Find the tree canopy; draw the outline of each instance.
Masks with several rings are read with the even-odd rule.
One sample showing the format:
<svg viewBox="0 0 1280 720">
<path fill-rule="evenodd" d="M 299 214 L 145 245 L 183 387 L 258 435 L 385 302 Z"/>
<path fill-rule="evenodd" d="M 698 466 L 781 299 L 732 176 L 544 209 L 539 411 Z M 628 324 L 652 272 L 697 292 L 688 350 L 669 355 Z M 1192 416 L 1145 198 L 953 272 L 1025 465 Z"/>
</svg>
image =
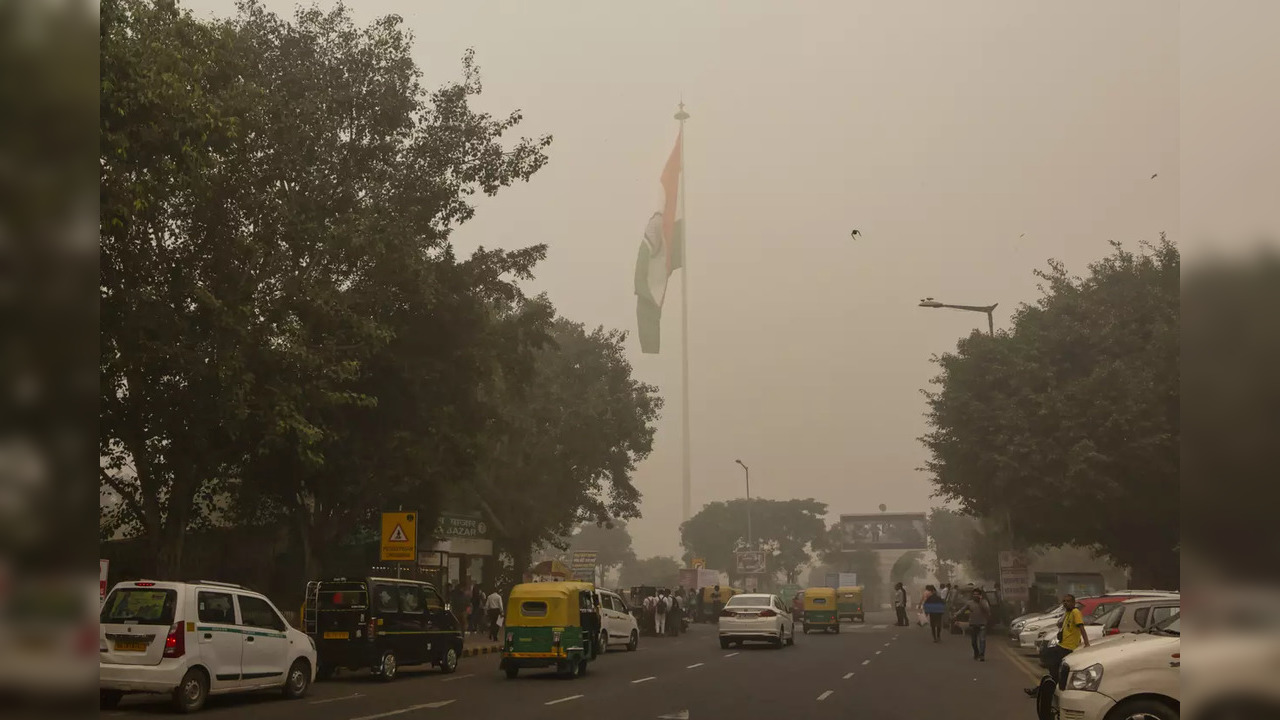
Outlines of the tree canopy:
<svg viewBox="0 0 1280 720">
<path fill-rule="evenodd" d="M 922 439 L 932 456 L 926 466 L 941 497 L 958 502 L 963 512 L 1012 523 L 1012 531 L 1024 544 L 1073 544 L 1092 547 L 1131 567 L 1137 580 L 1170 587 L 1178 584 L 1179 436 L 1179 252 L 1165 237 L 1133 253 L 1114 243 L 1111 255 L 1090 265 L 1087 277 L 1073 277 L 1059 261 L 1040 271 L 1042 298 L 1017 310 L 1012 329 L 992 336 L 976 333 L 960 341 L 955 352 L 934 358 L 941 371 L 927 395 L 929 432 Z"/>
<path fill-rule="evenodd" d="M 349 8 L 301 8 L 288 20 L 246 0 L 230 20 L 201 20 L 170 3 L 104 0 L 101 12 L 101 532 L 148 537 L 158 575 L 178 575 L 187 531 L 212 526 L 283 523 L 295 530 L 312 577 L 344 536 L 374 527 L 378 511 L 402 505 L 422 510 L 424 526 L 445 505 L 481 506 L 507 551 L 561 536 L 578 523 L 636 516 L 639 493 L 629 480 L 635 462 L 649 452 L 660 401 L 653 387 L 636 382 L 622 353 L 623 332 L 585 328 L 558 316 L 546 297 L 528 298 L 518 288 L 546 253 L 543 245 L 456 255 L 449 236 L 475 213 L 474 197 L 530 180 L 546 163 L 551 137 L 509 138 L 523 118 L 519 111 L 496 117 L 473 106 L 482 88 L 473 53 L 463 55 L 460 78 L 428 90 L 411 55 L 412 39 L 394 15 L 358 27 Z"/>
<path fill-rule="evenodd" d="M 789 582 L 795 582 L 801 568 L 810 561 L 816 543 L 820 543 L 825 531 L 823 519 L 827 509 L 826 504 L 812 499 L 773 500 L 756 498 L 750 501 L 752 532 L 761 549 L 766 552 L 766 569 L 769 574 L 783 573 Z M 719 501 L 708 504 L 681 526 L 681 539 L 686 561 L 694 557 L 704 557 L 708 567 L 728 572 L 732 576 L 736 575 L 734 552 L 751 546 L 747 533 L 747 499 L 736 499 L 725 502 Z"/>
</svg>

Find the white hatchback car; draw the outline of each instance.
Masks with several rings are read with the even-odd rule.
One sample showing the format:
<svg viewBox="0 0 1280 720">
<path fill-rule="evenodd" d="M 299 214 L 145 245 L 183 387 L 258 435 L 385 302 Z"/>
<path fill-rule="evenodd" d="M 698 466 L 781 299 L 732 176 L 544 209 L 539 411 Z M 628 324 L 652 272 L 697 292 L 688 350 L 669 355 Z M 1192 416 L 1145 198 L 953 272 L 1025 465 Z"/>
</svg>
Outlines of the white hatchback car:
<svg viewBox="0 0 1280 720">
<path fill-rule="evenodd" d="M 303 697 L 316 676 L 316 651 L 313 641 L 304 633 L 289 626 L 274 605 L 263 595 L 236 585 L 203 581 L 192 583 L 140 580 L 118 583 L 104 601 L 100 616 L 100 700 L 103 710 L 116 706 L 125 693 L 154 693 L 170 695 L 177 710 L 190 713 L 200 709 L 209 695 L 277 688 L 288 698 Z"/>
<path fill-rule="evenodd" d="M 740 594 L 729 599 L 719 617 L 718 626 L 720 648 L 727 648 L 734 643 L 740 645 L 745 641 L 769 641 L 777 647 L 794 644 L 794 621 L 790 611 L 776 594 Z"/>
<path fill-rule="evenodd" d="M 601 647 L 606 648 L 623 644 L 628 651 L 634 651 L 638 648 L 639 634 L 637 620 L 620 595 L 604 589 L 598 591 L 600 598 L 601 613 L 604 627 L 602 631 L 606 636 L 605 641 L 601 643 Z"/>
</svg>

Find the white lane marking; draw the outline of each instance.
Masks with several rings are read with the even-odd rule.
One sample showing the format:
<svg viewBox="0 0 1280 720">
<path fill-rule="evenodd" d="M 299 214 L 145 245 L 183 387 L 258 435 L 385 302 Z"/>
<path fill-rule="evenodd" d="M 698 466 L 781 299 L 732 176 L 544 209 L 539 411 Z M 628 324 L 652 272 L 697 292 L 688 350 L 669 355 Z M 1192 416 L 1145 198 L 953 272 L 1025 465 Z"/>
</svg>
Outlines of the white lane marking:
<svg viewBox="0 0 1280 720">
<path fill-rule="evenodd" d="M 867 666 L 865 665 L 870 665 L 868 664 L 872 661 L 869 659 L 862 661 L 862 665 Z"/>
<path fill-rule="evenodd" d="M 851 678 L 854 674 L 853 672 L 849 672 L 844 675 L 842 679 L 846 680 Z"/>
<path fill-rule="evenodd" d="M 631 681 L 632 684 L 637 684 L 642 683 L 656 679 L 656 676 L 651 676 L 642 678 Z"/>
<path fill-rule="evenodd" d="M 699 667 L 705 664 L 700 662 L 701 663 L 697 663 L 687 666 L 687 669 L 691 669 Z"/>
<path fill-rule="evenodd" d="M 823 701 L 828 697 L 833 694 L 833 690 L 827 690 L 817 697 L 817 701 Z"/>
<path fill-rule="evenodd" d="M 464 674 L 462 675 L 456 675 L 440 680 L 443 682 L 448 682 L 469 678 L 476 676 L 473 674 Z"/>
<path fill-rule="evenodd" d="M 449 700 L 431 703 L 415 705 L 400 709 L 377 714 L 362 716 L 350 720 L 376 720 L 380 718 L 389 717 L 415 711 L 422 709 L 437 708 L 451 703 L 455 700 Z"/>
<path fill-rule="evenodd" d="M 583 697 L 583 695 L 574 695 L 566 697 L 544 703 L 544 705 L 552 705 L 573 700 L 578 699 Z"/>
<path fill-rule="evenodd" d="M 662 715 L 658 716 L 659 720 L 689 720 L 689 710 L 682 710 L 677 712 Z"/>
<path fill-rule="evenodd" d="M 889 647 L 891 643 L 886 643 L 885 642 L 884 647 Z"/>
<path fill-rule="evenodd" d="M 883 652 L 879 650 L 877 650 L 876 652 L 875 650 L 875 655 L 879 655 Z"/>
<path fill-rule="evenodd" d="M 335 697 L 318 700 L 310 701 L 309 704 L 321 704 L 363 697 L 363 694 L 359 693 L 355 693 L 350 695 Z"/>
<path fill-rule="evenodd" d="M 738 652 L 733 652 L 735 653 L 730 653 L 726 655 L 724 655 L 724 658 L 730 658 L 735 656 L 739 654 Z"/>
</svg>

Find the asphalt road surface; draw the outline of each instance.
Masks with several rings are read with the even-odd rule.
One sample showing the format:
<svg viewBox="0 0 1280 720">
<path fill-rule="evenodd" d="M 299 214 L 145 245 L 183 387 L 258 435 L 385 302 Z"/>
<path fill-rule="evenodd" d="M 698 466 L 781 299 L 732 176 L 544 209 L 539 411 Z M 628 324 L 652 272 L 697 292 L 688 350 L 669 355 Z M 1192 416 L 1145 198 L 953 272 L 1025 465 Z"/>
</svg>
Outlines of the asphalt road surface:
<svg viewBox="0 0 1280 720">
<path fill-rule="evenodd" d="M 676 638 L 643 638 L 636 653 L 617 648 L 591 665 L 586 678 L 560 679 L 547 672 L 525 671 L 511 681 L 498 671 L 498 654 L 464 659 L 455 675 L 405 668 L 394 682 L 382 683 L 363 675 L 348 674 L 314 685 L 306 698 L 288 702 L 276 692 L 211 698 L 202 715 L 230 720 L 279 720 L 302 717 L 312 720 L 478 720 L 482 718 L 563 718 L 566 713 L 585 717 L 639 719 L 664 718 L 759 720 L 863 718 L 885 720 L 945 717 L 949 720 L 1034 719 L 1034 707 L 1019 689 L 1033 683 L 1030 671 L 1017 663 L 1000 636 L 990 638 L 986 663 L 973 662 L 967 637 L 946 635 L 940 645 L 931 642 L 927 628 L 892 626 L 891 613 L 871 613 L 864 624 L 843 624 L 841 634 L 799 634 L 794 646 L 776 649 L 763 644 L 720 650 L 713 625 L 694 625 L 689 633 Z M 127 697 L 118 710 L 102 713 L 102 717 L 158 717 L 171 712 L 160 698 Z"/>
</svg>

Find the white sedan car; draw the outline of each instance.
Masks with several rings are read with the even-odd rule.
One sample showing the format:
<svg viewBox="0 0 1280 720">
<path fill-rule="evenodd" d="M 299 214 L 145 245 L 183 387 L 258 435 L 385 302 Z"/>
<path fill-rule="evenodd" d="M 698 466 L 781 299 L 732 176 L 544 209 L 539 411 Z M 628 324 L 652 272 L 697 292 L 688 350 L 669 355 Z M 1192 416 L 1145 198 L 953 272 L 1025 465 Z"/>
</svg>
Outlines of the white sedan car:
<svg viewBox="0 0 1280 720">
<path fill-rule="evenodd" d="M 777 647 L 794 644 L 794 622 L 790 611 L 776 594 L 741 594 L 733 597 L 728 601 L 720 615 L 718 625 L 720 648 L 726 648 L 735 643 L 739 645 L 748 640 L 770 642 Z"/>
</svg>

